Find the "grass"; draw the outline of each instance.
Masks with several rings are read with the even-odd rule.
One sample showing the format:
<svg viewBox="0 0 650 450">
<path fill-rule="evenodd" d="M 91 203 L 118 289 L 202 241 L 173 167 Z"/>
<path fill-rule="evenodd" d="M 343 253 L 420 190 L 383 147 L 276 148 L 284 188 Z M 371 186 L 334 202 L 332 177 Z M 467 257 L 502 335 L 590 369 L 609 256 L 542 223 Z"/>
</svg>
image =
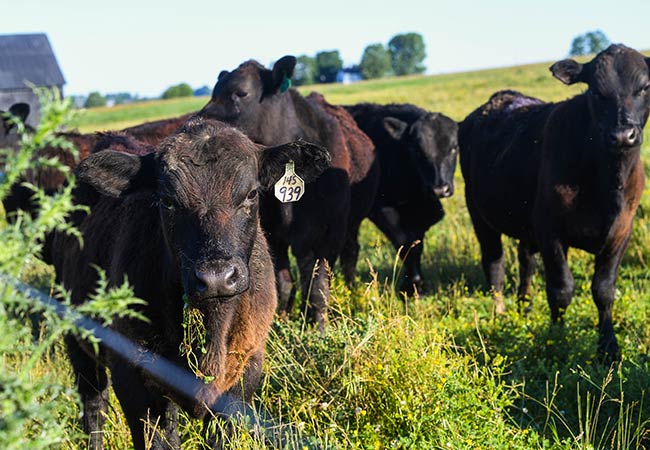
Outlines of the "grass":
<svg viewBox="0 0 650 450">
<path fill-rule="evenodd" d="M 580 251 L 570 252 L 570 263 L 576 282 L 576 293 L 563 327 L 550 325 L 541 266 L 533 281 L 534 311 L 526 317 L 519 315 L 515 301 L 517 277 L 515 242 L 506 238 L 506 316 L 495 318 L 479 264 L 480 256 L 462 193 L 465 189 L 460 173 L 456 173 L 456 195 L 444 201 L 447 217 L 425 235 L 423 264 L 427 293 L 405 302 L 394 294 L 391 283 L 395 276 L 395 252 L 382 234 L 368 221 L 362 226 L 358 284 L 349 290 L 337 270 L 334 275 L 329 327 L 324 337 L 306 329 L 300 321 L 276 322 L 269 341 L 264 380 L 254 402 L 267 416 L 267 438 L 241 430 L 229 448 L 262 448 L 272 442 L 286 448 L 532 449 L 630 449 L 650 447 L 650 410 L 646 404 L 650 375 L 650 305 L 646 299 L 650 288 L 650 273 L 647 268 L 650 251 L 650 196 L 647 188 L 637 214 L 632 240 L 620 271 L 614 315 L 623 361 L 610 367 L 597 363 L 597 311 L 589 293 L 594 257 Z M 325 85 L 301 88 L 301 92 L 321 91 L 331 103 L 381 102 L 408 102 L 461 119 L 498 89 L 511 88 L 547 100 L 560 100 L 580 92 L 583 86 L 566 87 L 550 76 L 547 63 L 447 75 L 397 78 L 369 81 L 347 86 Z M 80 116 L 75 126 L 83 131 L 117 128 L 199 109 L 208 99 L 192 98 L 91 110 Z M 110 448 L 129 448 L 129 431 L 114 397 L 105 433 Z M 51 357 L 34 368 L 34 376 L 56 377 L 70 384 L 70 374 L 60 346 Z M 202 443 L 201 425 L 183 418 L 181 428 L 186 449 Z M 78 412 L 61 420 L 71 431 L 68 449 L 84 446 L 78 435 Z M 650 166 L 650 132 L 647 128 L 642 154 L 647 170 Z"/>
</svg>

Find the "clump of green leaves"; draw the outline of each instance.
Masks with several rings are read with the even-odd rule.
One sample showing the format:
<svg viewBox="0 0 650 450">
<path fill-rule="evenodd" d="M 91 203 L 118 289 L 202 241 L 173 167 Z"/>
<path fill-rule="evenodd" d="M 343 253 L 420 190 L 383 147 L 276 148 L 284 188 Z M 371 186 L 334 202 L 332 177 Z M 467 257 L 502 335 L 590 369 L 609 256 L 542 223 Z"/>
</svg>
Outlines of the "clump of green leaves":
<svg viewBox="0 0 650 450">
<path fill-rule="evenodd" d="M 207 344 L 203 313 L 197 308 L 190 305 L 186 295 L 184 295 L 183 322 L 182 320 L 183 338 L 179 348 L 180 354 L 186 358 L 188 366 L 193 373 L 207 384 L 214 380 L 215 377 L 203 373 L 199 367 L 199 357 L 196 352 L 198 352 L 202 355 L 207 353 L 206 345 Z"/>
<path fill-rule="evenodd" d="M 32 217 L 28 212 L 18 211 L 6 218 L 3 209 L 0 224 L 0 338 L 0 414 L 0 449 L 47 449 L 81 439 L 76 431 L 75 421 L 78 399 L 76 391 L 48 373 L 37 370 L 64 334 L 71 333 L 90 339 L 97 349 L 98 342 L 89 332 L 75 325 L 81 314 L 91 315 L 105 323 L 110 323 L 114 317 L 142 318 L 131 307 L 142 303 L 126 284 L 115 289 L 109 289 L 107 279 L 100 271 L 100 281 L 95 293 L 87 303 L 77 309 L 72 306 L 68 294 L 60 288 L 47 286 L 52 277 L 38 260 L 46 236 L 55 231 L 73 235 L 81 240 L 81 234 L 68 223 L 69 214 L 84 208 L 74 205 L 72 195 L 74 180 L 69 170 L 55 159 L 39 156 L 39 150 L 47 146 L 64 148 L 74 153 L 74 148 L 55 133 L 71 116 L 71 105 L 69 101 L 60 99 L 59 92 L 37 89 L 36 93 L 41 101 L 42 121 L 35 130 L 27 132 L 22 123 L 17 123 L 19 131 L 23 133 L 17 149 L 0 149 L 1 174 L 0 181 L 0 200 L 4 199 L 13 184 L 19 182 L 27 171 L 46 167 L 67 173 L 67 185 L 51 196 L 37 186 L 27 183 L 22 184 L 32 190 L 39 211 Z M 57 291 L 69 313 L 62 318 L 50 307 L 21 290 L 16 289 L 16 276 L 28 281 L 40 280 L 42 289 Z M 40 339 L 35 340 L 31 331 L 35 317 L 44 323 Z"/>
</svg>

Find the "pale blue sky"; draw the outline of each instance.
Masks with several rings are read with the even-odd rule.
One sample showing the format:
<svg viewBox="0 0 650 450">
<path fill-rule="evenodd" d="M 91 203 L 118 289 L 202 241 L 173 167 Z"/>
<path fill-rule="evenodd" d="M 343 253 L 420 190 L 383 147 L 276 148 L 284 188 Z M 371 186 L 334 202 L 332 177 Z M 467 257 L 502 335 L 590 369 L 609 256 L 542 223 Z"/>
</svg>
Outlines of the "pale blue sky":
<svg viewBox="0 0 650 450">
<path fill-rule="evenodd" d="M 382 0 L 369 1 L 337 0 L 315 2 L 291 0 L 278 1 L 166 0 L 0 0 L 0 33 L 46 32 L 68 82 L 64 91 L 68 94 L 86 94 L 93 89 L 104 93 L 124 91 L 157 97 L 167 86 L 185 81 L 194 87 L 213 84 L 220 70 L 233 68 L 246 59 L 254 58 L 266 65 L 286 54 L 314 54 L 322 50 L 338 49 L 346 65 L 359 62 L 364 48 L 371 43 L 386 43 L 394 34 L 413 31 L 423 35 L 427 48 L 426 73 L 443 73 L 559 59 L 566 56 L 573 36 L 599 28 L 614 42 L 621 42 L 638 49 L 650 49 L 650 0 L 613 1 L 555 0 L 494 0 L 490 1 Z"/>
</svg>

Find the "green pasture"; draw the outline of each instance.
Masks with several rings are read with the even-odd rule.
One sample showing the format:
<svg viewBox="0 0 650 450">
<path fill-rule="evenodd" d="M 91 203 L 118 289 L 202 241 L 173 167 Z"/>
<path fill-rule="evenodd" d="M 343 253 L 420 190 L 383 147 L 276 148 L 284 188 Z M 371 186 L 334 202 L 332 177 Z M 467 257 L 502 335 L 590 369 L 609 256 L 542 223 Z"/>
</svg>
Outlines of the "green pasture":
<svg viewBox="0 0 650 450">
<path fill-rule="evenodd" d="M 297 311 L 291 322 L 276 322 L 269 340 L 264 380 L 254 403 L 270 417 L 266 439 L 241 430 L 228 448 L 265 448 L 273 444 L 281 448 L 314 449 L 633 449 L 650 447 L 650 407 L 646 398 L 650 388 L 650 270 L 650 192 L 644 192 L 634 227 L 634 235 L 620 270 L 614 316 L 623 360 L 609 367 L 598 362 L 596 352 L 598 315 L 589 290 L 594 257 L 580 251 L 570 251 L 570 262 L 576 282 L 576 293 L 563 326 L 551 325 L 545 297 L 541 263 L 533 284 L 534 311 L 526 317 L 519 313 L 515 300 L 517 280 L 516 249 L 512 240 L 506 238 L 506 315 L 495 317 L 479 264 L 480 255 L 465 204 L 461 170 L 456 171 L 456 195 L 443 201 L 447 216 L 425 235 L 423 263 L 427 291 L 406 300 L 394 294 L 393 283 L 400 270 L 393 248 L 369 221 L 362 226 L 357 286 L 348 289 L 335 268 L 327 334 L 321 336 L 302 324 Z M 317 85 L 299 89 L 304 93 L 317 89 L 332 103 L 347 104 L 362 102 L 409 102 L 460 120 L 498 89 L 513 89 L 553 102 L 579 93 L 585 86 L 567 87 L 550 75 L 548 63 L 463 73 L 385 79 L 348 85 Z M 114 129 L 198 110 L 208 98 L 191 98 L 94 109 L 80 113 L 73 126 L 83 131 Z M 129 431 L 114 396 L 105 433 L 109 448 L 129 449 Z M 33 369 L 33 376 L 54 377 L 70 385 L 68 364 L 60 345 Z M 65 448 L 83 448 L 77 409 L 62 415 L 61 424 L 71 431 Z M 186 448 L 194 448 L 202 441 L 200 424 L 184 418 L 181 429 Z M 650 168 L 650 128 L 646 128 L 642 158 Z M 33 276 L 42 280 L 41 271 Z"/>
<path fill-rule="evenodd" d="M 307 94 L 312 91 L 317 91 L 325 95 L 328 101 L 337 104 L 351 104 L 361 102 L 392 103 L 412 103 L 429 110 L 442 112 L 456 120 L 460 120 L 485 100 L 495 91 L 501 89 L 511 89 L 520 90 L 527 94 L 551 101 L 561 100 L 581 91 L 581 86 L 567 87 L 553 78 L 548 70 L 549 64 L 543 63 L 507 68 L 428 76 L 417 76 L 397 77 L 366 81 L 348 85 L 334 84 L 315 85 L 300 87 L 300 92 Z M 192 97 L 169 100 L 155 100 L 139 103 L 83 110 L 72 125 L 81 131 L 86 132 L 128 127 L 146 121 L 162 119 L 198 110 L 209 101 L 209 97 Z"/>
</svg>

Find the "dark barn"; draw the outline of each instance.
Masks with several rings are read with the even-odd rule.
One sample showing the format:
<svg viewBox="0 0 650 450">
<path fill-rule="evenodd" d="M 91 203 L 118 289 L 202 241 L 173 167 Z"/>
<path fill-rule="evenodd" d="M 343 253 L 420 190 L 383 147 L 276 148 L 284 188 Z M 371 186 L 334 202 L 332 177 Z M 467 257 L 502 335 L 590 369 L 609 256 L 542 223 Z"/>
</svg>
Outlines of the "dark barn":
<svg viewBox="0 0 650 450">
<path fill-rule="evenodd" d="M 0 35 L 0 111 L 8 111 L 11 106 L 16 103 L 27 103 L 30 107 L 30 113 L 27 119 L 28 125 L 35 126 L 40 118 L 40 110 L 38 98 L 32 91 L 31 86 L 52 88 L 57 87 L 61 96 L 65 81 L 46 34 L 39 33 L 37 34 L 26 34 Z"/>
</svg>

